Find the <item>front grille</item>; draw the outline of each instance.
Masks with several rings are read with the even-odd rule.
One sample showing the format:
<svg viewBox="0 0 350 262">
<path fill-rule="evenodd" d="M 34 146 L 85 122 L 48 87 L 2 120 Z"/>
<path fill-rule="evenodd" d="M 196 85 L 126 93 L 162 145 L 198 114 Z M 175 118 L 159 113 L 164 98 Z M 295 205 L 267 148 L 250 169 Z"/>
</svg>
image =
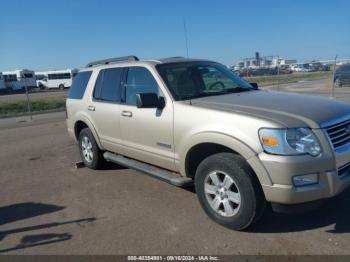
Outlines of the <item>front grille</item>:
<svg viewBox="0 0 350 262">
<path fill-rule="evenodd" d="M 350 177 L 350 163 L 347 164 L 343 166 L 338 169 L 338 175 L 340 179 L 343 179 L 347 177 Z"/>
<path fill-rule="evenodd" d="M 350 120 L 349 120 L 327 127 L 326 130 L 330 140 L 333 145 L 334 149 L 337 149 L 341 147 L 350 143 Z"/>
</svg>

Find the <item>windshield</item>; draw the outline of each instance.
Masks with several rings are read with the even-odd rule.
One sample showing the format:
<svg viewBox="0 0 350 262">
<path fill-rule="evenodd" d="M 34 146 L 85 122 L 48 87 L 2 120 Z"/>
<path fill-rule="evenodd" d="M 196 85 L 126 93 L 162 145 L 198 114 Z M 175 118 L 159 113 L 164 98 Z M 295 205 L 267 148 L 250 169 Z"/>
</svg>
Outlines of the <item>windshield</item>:
<svg viewBox="0 0 350 262">
<path fill-rule="evenodd" d="M 212 62 L 186 62 L 182 63 L 160 64 L 156 66 L 159 73 L 167 85 L 175 100 L 185 100 L 208 96 L 226 94 L 236 92 L 240 92 L 253 90 L 253 87 L 247 82 L 239 77 L 223 65 Z"/>
</svg>

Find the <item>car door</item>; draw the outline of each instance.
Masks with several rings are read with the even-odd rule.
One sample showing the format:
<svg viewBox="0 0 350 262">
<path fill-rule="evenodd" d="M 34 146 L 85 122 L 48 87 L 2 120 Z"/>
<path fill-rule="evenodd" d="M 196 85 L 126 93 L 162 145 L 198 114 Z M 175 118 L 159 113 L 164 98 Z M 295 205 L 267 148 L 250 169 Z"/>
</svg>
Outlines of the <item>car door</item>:
<svg viewBox="0 0 350 262">
<path fill-rule="evenodd" d="M 129 157 L 148 163 L 168 169 L 173 170 L 174 166 L 173 124 L 173 105 L 169 98 L 163 109 L 149 108 L 137 108 L 136 103 L 136 95 L 142 93 L 155 93 L 159 96 L 164 96 L 152 73 L 146 67 L 129 67 L 125 77 L 124 94 L 123 102 L 120 107 L 120 121 L 121 135 L 123 147 L 123 154 Z"/>
<path fill-rule="evenodd" d="M 100 70 L 96 80 L 88 110 L 90 110 L 90 114 L 94 125 L 102 145 L 105 149 L 116 153 L 120 153 L 121 147 L 121 139 L 119 118 L 120 114 L 121 90 L 121 80 L 124 72 L 124 68 L 120 68 L 111 68 Z"/>
</svg>

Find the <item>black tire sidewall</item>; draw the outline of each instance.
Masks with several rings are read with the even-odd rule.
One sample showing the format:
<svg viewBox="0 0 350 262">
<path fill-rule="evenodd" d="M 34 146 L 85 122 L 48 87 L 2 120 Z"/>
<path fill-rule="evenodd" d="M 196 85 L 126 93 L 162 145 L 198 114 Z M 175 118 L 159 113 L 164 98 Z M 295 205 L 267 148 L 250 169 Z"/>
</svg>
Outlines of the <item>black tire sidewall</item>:
<svg viewBox="0 0 350 262">
<path fill-rule="evenodd" d="M 78 141 L 79 143 L 79 151 L 81 158 L 83 161 L 85 166 L 90 168 L 93 169 L 98 169 L 100 165 L 101 159 L 101 153 L 99 148 L 92 133 L 89 128 L 85 128 L 80 132 Z M 93 159 L 91 162 L 86 161 L 85 157 L 83 156 L 82 147 L 82 140 L 84 137 L 88 137 L 92 145 Z"/>
<path fill-rule="evenodd" d="M 266 203 L 261 203 L 258 196 L 254 187 L 257 187 L 256 182 L 251 176 L 250 172 L 245 168 L 240 158 L 230 153 L 220 153 L 209 157 L 200 164 L 196 172 L 195 183 L 197 195 L 200 203 L 207 215 L 215 221 L 220 224 L 231 229 L 242 230 L 246 228 L 256 220 L 256 217 L 260 215 L 259 209 L 261 208 L 256 205 L 263 205 Z M 214 211 L 208 202 L 204 190 L 205 179 L 209 173 L 215 171 L 222 171 L 231 177 L 235 182 L 241 195 L 241 206 L 237 213 L 231 217 L 224 217 Z"/>
</svg>

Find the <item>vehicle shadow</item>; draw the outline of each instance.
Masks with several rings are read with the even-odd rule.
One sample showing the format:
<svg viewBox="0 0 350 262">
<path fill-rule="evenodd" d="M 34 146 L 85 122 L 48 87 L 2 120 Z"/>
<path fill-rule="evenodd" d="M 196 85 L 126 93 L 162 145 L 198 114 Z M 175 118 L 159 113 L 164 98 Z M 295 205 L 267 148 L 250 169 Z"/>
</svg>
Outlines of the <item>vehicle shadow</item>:
<svg viewBox="0 0 350 262">
<path fill-rule="evenodd" d="M 65 208 L 66 207 L 49 204 L 46 204 L 30 202 L 25 202 L 27 203 L 21 203 L 7 206 L 3 207 L 0 207 L 0 225 L 2 225 L 20 220 L 34 217 L 42 215 L 59 211 Z"/>
<path fill-rule="evenodd" d="M 72 238 L 72 235 L 67 233 L 62 233 L 64 234 L 48 234 L 32 235 L 24 236 L 21 240 L 20 244 L 19 244 L 12 248 L 4 249 L 0 250 L 0 253 L 4 253 L 21 249 L 33 247 L 43 245 L 51 244 L 69 240 Z"/>
<path fill-rule="evenodd" d="M 92 217 L 91 218 L 87 218 L 75 220 L 68 221 L 62 222 L 57 222 L 49 223 L 38 225 L 31 226 L 13 229 L 2 231 L 0 231 L 0 241 L 1 241 L 8 235 L 30 231 L 38 230 L 56 227 L 65 225 L 70 224 L 78 224 L 79 226 L 83 226 L 96 220 L 96 218 Z"/>
<path fill-rule="evenodd" d="M 329 226 L 334 224 L 334 228 L 330 230 L 326 230 L 325 232 L 339 234 L 350 233 L 350 190 L 347 190 L 338 196 L 330 200 L 326 201 L 324 205 L 316 210 L 300 214 L 280 214 L 273 212 L 270 208 L 266 211 L 261 220 L 247 230 L 245 232 L 258 233 L 279 233 L 296 232 L 315 229 Z"/>
<path fill-rule="evenodd" d="M 0 208 L 0 226 L 6 224 L 25 219 L 36 217 L 42 215 L 59 211 L 66 207 L 48 204 L 28 202 L 26 203 L 22 203 L 1 207 Z M 3 253 L 20 249 L 50 244 L 69 240 L 74 236 L 68 233 L 59 234 L 53 233 L 44 233 L 46 234 L 30 235 L 24 236 L 21 240 L 19 244 L 14 247 L 5 249 L 0 249 L 0 253 Z M 21 233 L 31 231 L 53 228 L 70 224 L 76 224 L 81 227 L 84 227 L 97 219 L 93 217 L 87 218 L 67 221 L 42 224 L 11 229 L 0 231 L 0 241 L 4 240 L 6 236 L 13 234 Z"/>
</svg>

